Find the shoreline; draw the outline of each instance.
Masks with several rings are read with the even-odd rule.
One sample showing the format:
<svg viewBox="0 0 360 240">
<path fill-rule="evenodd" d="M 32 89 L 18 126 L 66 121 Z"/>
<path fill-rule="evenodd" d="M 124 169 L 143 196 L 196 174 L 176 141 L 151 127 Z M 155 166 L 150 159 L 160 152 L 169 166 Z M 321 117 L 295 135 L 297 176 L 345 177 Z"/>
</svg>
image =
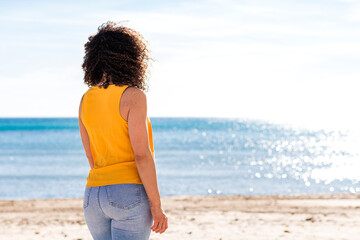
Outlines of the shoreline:
<svg viewBox="0 0 360 240">
<path fill-rule="evenodd" d="M 152 232 L 150 239 L 155 240 L 171 239 L 175 240 L 182 239 L 212 239 L 216 240 L 263 239 L 355 239 L 360 233 L 360 194 L 346 193 L 336 193 L 332 194 L 312 194 L 306 195 L 302 194 L 286 195 L 218 195 L 196 196 L 174 196 L 162 197 L 163 206 L 169 218 L 169 229 L 161 235 Z M 83 217 L 82 198 L 52 198 L 48 199 L 0 200 L 0 233 L 1 239 L 49 239 L 70 239 L 79 240 L 92 239 Z"/>
<path fill-rule="evenodd" d="M 240 194 L 224 194 L 202 195 L 179 195 L 165 196 L 161 196 L 161 199 L 174 198 L 179 198 L 190 197 L 188 198 L 197 197 L 206 197 L 204 198 L 211 197 L 229 197 L 252 198 L 263 198 L 261 197 L 268 198 L 266 197 L 275 198 L 290 198 L 288 199 L 295 198 L 322 198 L 320 199 L 329 198 L 359 198 L 360 200 L 360 192 L 358 193 L 353 193 L 348 192 L 344 193 L 324 193 L 296 194 L 256 194 L 252 195 Z M 4 199 L 0 198 L 0 202 L 5 201 L 20 201 L 43 200 L 78 200 L 83 198 L 75 197 L 77 198 L 42 198 L 20 199 Z"/>
</svg>

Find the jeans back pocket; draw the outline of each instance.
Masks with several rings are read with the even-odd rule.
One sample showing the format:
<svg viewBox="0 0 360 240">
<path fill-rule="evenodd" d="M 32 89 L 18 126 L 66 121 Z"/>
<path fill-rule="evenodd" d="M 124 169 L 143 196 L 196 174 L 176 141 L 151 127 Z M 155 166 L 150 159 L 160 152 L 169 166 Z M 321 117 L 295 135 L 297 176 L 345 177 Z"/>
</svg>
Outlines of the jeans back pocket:
<svg viewBox="0 0 360 240">
<path fill-rule="evenodd" d="M 85 208 L 89 205 L 89 201 L 91 189 L 91 187 L 86 187 L 85 189 L 83 203 L 83 208 Z"/>
<path fill-rule="evenodd" d="M 106 188 L 107 195 L 109 202 L 109 204 L 115 207 L 123 209 L 130 209 L 140 204 L 141 200 L 141 188 L 140 184 L 115 184 L 113 185 L 107 185 Z"/>
</svg>

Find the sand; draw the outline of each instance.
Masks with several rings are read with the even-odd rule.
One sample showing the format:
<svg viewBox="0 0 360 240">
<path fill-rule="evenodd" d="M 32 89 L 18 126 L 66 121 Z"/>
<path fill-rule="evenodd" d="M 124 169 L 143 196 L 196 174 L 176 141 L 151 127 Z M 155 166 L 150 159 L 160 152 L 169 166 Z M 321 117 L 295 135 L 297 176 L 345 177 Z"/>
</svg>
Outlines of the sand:
<svg viewBox="0 0 360 240">
<path fill-rule="evenodd" d="M 360 239 L 360 194 L 337 194 L 331 195 L 271 196 L 197 196 L 163 197 L 163 205 L 169 217 L 169 229 L 161 235 L 156 233 L 151 234 L 151 240 L 176 240 L 191 239 L 202 240 L 277 239 L 314 239 L 318 240 L 325 239 L 349 239 L 353 240 Z M 92 239 L 87 227 L 83 216 L 82 199 L 39 199 L 35 200 L 0 200 L 0 240 L 32 239 L 66 239 L 79 240 Z"/>
</svg>

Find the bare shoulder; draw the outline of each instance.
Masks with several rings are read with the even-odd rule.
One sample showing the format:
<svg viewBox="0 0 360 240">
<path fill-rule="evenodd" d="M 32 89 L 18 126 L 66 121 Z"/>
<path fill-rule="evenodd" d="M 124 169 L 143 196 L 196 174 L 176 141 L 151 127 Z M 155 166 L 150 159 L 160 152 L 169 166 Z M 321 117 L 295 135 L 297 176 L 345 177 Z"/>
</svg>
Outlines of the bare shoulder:
<svg viewBox="0 0 360 240">
<path fill-rule="evenodd" d="M 134 87 L 129 87 L 124 91 L 123 95 L 124 99 L 127 103 L 127 105 L 141 104 L 146 104 L 146 95 L 144 91 L 138 88 Z"/>
<path fill-rule="evenodd" d="M 81 111 L 83 99 L 85 94 L 83 94 L 80 101 L 79 108 L 79 119 L 81 119 Z"/>
</svg>

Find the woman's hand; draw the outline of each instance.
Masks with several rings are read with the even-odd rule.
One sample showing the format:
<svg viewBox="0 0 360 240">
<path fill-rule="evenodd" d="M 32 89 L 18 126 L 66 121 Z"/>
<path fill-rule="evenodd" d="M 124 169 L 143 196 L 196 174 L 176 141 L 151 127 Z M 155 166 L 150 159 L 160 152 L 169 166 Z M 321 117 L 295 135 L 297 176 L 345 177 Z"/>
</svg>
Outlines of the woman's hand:
<svg viewBox="0 0 360 240">
<path fill-rule="evenodd" d="M 151 230 L 157 233 L 163 233 L 168 227 L 168 219 L 164 211 L 161 207 L 162 206 L 151 206 L 151 211 L 154 221 L 154 223 L 152 227 L 151 226 Z"/>
</svg>

